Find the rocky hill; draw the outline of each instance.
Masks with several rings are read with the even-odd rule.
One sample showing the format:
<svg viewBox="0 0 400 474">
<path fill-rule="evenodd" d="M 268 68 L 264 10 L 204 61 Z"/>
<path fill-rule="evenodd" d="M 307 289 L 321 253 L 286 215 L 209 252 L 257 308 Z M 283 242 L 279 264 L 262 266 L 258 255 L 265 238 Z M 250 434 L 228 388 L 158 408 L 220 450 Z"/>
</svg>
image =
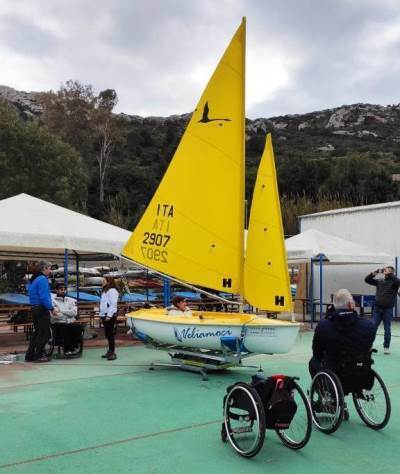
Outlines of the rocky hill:
<svg viewBox="0 0 400 474">
<path fill-rule="evenodd" d="M 286 227 L 290 233 L 296 232 L 296 215 L 350 205 L 369 204 L 400 199 L 400 154 L 400 105 L 388 105 L 354 104 L 310 113 L 246 120 L 246 199 L 250 202 L 259 160 L 264 147 L 266 133 L 272 133 L 277 164 L 277 171 Z M 167 117 L 143 117 L 121 113 L 117 116 L 118 138 L 115 142 L 105 185 L 108 208 L 93 198 L 97 191 L 96 149 L 86 131 L 75 123 L 76 128 L 57 132 L 58 137 L 76 150 L 82 158 L 86 168 L 88 202 L 84 204 L 91 215 L 131 228 L 147 204 L 165 171 L 190 118 L 190 114 L 174 115 Z M 36 92 L 21 92 L 5 86 L 0 86 L 0 98 L 16 110 L 23 123 L 38 123 L 46 129 L 46 121 L 40 118 L 44 110 L 43 96 Z M 66 114 L 65 123 L 70 119 Z"/>
<path fill-rule="evenodd" d="M 310 157 L 319 158 L 342 156 L 348 152 L 367 152 L 396 159 L 400 156 L 400 104 L 385 106 L 359 103 L 303 114 L 288 115 L 268 118 L 259 118 L 246 121 L 246 138 L 250 145 L 250 161 L 254 152 L 261 151 L 263 146 L 264 137 L 267 132 L 272 132 L 277 156 L 285 156 L 302 153 Z M 0 97 L 12 105 L 18 112 L 22 118 L 28 119 L 40 116 L 43 110 L 40 101 L 40 94 L 36 92 L 27 92 L 19 91 L 7 86 L 0 86 Z M 135 115 L 122 114 L 119 116 L 133 126 L 141 126 L 151 131 L 155 127 L 176 126 L 178 130 L 183 130 L 191 114 L 175 115 L 167 117 L 142 117 Z"/>
</svg>

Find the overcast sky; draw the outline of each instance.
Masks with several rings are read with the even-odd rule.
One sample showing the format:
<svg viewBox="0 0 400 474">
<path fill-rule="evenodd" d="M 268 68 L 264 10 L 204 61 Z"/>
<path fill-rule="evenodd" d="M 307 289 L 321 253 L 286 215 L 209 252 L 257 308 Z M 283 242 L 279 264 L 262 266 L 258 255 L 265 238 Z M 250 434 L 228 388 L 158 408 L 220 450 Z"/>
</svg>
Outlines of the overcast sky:
<svg viewBox="0 0 400 474">
<path fill-rule="evenodd" d="M 243 15 L 247 16 L 247 116 L 251 118 L 306 112 L 359 102 L 386 104 L 400 103 L 400 0 L 0 0 L 0 84 L 28 91 L 57 90 L 61 83 L 69 79 L 76 79 L 86 84 L 92 84 L 96 92 L 108 88 L 116 89 L 119 99 L 118 110 L 130 114 L 163 116 L 188 112 L 192 110 Z"/>
</svg>

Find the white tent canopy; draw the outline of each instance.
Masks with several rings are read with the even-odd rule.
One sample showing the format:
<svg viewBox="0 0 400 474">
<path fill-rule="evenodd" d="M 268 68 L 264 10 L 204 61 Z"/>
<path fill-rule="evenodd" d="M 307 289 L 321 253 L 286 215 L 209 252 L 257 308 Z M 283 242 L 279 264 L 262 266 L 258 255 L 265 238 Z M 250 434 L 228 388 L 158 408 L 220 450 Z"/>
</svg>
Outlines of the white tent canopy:
<svg viewBox="0 0 400 474">
<path fill-rule="evenodd" d="M 311 229 L 285 240 L 288 263 L 296 263 L 309 262 L 311 258 L 317 258 L 320 254 L 324 255 L 330 264 L 354 264 L 359 263 L 366 264 L 391 262 L 394 259 L 386 253 L 375 251 L 364 246 L 332 235 L 329 235 L 317 230 Z"/>
<path fill-rule="evenodd" d="M 31 196 L 26 194 L 21 194 L 0 201 L 0 259 L 13 257 L 18 259 L 36 257 L 40 256 L 50 258 L 63 257 L 65 248 L 72 251 L 84 260 L 107 255 L 119 256 L 124 245 L 130 236 L 130 232 L 123 229 Z"/>
</svg>

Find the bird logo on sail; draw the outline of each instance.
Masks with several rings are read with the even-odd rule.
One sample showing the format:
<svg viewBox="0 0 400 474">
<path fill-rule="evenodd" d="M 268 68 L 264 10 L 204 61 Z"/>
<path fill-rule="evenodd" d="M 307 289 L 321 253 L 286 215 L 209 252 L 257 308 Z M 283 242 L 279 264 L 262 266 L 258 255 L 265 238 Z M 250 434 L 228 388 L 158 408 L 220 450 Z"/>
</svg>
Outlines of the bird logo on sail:
<svg viewBox="0 0 400 474">
<path fill-rule="evenodd" d="M 203 114 L 201 120 L 197 121 L 200 123 L 206 123 L 216 121 L 231 121 L 231 119 L 227 118 L 209 118 L 209 111 L 208 100 L 205 105 L 203 110 Z"/>
</svg>

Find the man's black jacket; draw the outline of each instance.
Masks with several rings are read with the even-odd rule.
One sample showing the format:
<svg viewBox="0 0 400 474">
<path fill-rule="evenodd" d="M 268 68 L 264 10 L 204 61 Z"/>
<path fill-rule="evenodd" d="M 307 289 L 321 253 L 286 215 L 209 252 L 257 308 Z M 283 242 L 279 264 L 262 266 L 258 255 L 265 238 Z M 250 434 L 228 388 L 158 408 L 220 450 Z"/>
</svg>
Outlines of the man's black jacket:
<svg viewBox="0 0 400 474">
<path fill-rule="evenodd" d="M 375 327 L 371 321 L 366 319 L 360 318 L 355 311 L 347 310 L 339 310 L 330 312 L 326 319 L 320 321 L 315 330 L 312 347 L 314 359 L 324 363 L 325 366 L 335 370 L 339 355 L 339 351 L 344 349 L 354 351 L 366 353 L 371 349 L 376 333 Z"/>
<path fill-rule="evenodd" d="M 395 303 L 396 297 L 400 284 L 400 280 L 392 273 L 385 275 L 385 278 L 381 279 L 376 279 L 374 273 L 370 273 L 365 279 L 366 283 L 376 287 L 376 297 L 375 304 L 379 307 L 384 309 L 393 307 Z"/>
</svg>

